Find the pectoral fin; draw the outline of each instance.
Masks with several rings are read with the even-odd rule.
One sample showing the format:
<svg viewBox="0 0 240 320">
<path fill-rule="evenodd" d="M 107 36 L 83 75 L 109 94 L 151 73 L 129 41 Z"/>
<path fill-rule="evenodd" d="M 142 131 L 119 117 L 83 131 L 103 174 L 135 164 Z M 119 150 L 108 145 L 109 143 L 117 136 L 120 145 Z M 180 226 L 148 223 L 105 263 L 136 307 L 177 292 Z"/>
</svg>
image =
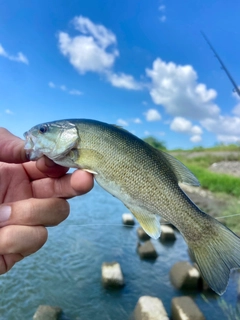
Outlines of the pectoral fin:
<svg viewBox="0 0 240 320">
<path fill-rule="evenodd" d="M 151 237 L 155 239 L 158 239 L 160 236 L 161 231 L 160 222 L 160 218 L 158 215 L 142 210 L 137 210 L 130 208 L 130 210 L 132 213 L 136 218 L 146 233 Z"/>
</svg>

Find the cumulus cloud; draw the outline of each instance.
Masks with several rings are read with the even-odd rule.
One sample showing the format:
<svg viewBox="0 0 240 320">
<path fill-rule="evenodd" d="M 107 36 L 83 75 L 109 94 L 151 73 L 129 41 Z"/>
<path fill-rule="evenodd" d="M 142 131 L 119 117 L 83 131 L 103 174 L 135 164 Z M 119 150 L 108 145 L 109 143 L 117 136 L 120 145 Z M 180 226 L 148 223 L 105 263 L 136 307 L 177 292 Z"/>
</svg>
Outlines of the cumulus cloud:
<svg viewBox="0 0 240 320">
<path fill-rule="evenodd" d="M 142 85 L 139 82 L 135 81 L 135 80 L 133 76 L 122 73 L 118 74 L 109 72 L 108 74 L 107 72 L 107 78 L 110 83 L 114 86 L 116 87 L 123 88 L 131 90 L 140 90 L 142 89 Z"/>
<path fill-rule="evenodd" d="M 199 135 L 195 135 L 191 137 L 190 140 L 191 141 L 194 143 L 197 143 L 201 141 L 202 139 L 203 138 Z"/>
<path fill-rule="evenodd" d="M 22 52 L 18 52 L 16 56 L 8 54 L 2 46 L 0 43 L 0 56 L 2 56 L 10 60 L 23 63 L 25 64 L 29 64 L 29 62 L 27 58 Z"/>
<path fill-rule="evenodd" d="M 179 116 L 197 120 L 203 119 L 207 117 L 215 117 L 219 115 L 220 109 L 213 101 L 217 95 L 216 91 L 212 89 L 207 89 L 205 84 L 199 83 L 197 81 L 197 74 L 191 65 L 178 65 L 172 62 L 166 63 L 158 57 L 153 63 L 152 69 L 146 69 L 147 76 L 151 78 L 150 94 L 154 103 L 158 105 L 162 105 L 168 113 L 174 116 Z"/>
<path fill-rule="evenodd" d="M 240 117 L 234 116 L 223 116 L 221 115 L 215 118 L 208 118 L 201 121 L 202 126 L 209 131 L 214 133 L 217 135 L 217 139 L 220 141 L 227 143 L 240 141 Z"/>
<path fill-rule="evenodd" d="M 191 135 L 191 136 L 190 140 L 193 142 L 197 142 L 201 141 L 202 137 L 201 139 L 202 132 L 203 134 L 201 127 L 194 125 L 188 120 L 182 117 L 175 117 L 171 123 L 170 125 L 170 129 L 176 132 Z"/>
<path fill-rule="evenodd" d="M 120 119 L 117 120 L 117 125 L 122 126 L 128 126 L 128 122 L 120 118 Z"/>
<path fill-rule="evenodd" d="M 145 116 L 147 121 L 151 122 L 156 121 L 157 121 L 161 120 L 161 116 L 159 112 L 155 109 L 150 109 L 145 113 L 144 114 Z"/>
<path fill-rule="evenodd" d="M 80 91 L 75 89 L 69 89 L 64 85 L 57 85 L 51 81 L 48 84 L 49 87 L 53 89 L 61 89 L 59 90 L 64 91 L 72 95 L 81 95 L 84 94 Z"/>
<path fill-rule="evenodd" d="M 144 86 L 135 80 L 133 76 L 123 73 L 116 73 L 112 70 L 116 59 L 119 55 L 119 51 L 117 49 L 117 40 L 115 34 L 104 26 L 100 24 L 95 24 L 89 19 L 82 16 L 73 18 L 73 25 L 76 30 L 80 32 L 80 35 L 72 37 L 66 32 L 59 32 L 58 37 L 59 47 L 62 54 L 67 57 L 72 65 L 78 70 L 80 74 L 84 74 L 87 72 L 96 72 L 104 75 L 107 81 L 109 81 L 113 86 L 130 90 L 141 90 Z"/>
<path fill-rule="evenodd" d="M 114 34 L 109 30 L 102 25 L 98 24 L 94 24 L 91 20 L 82 16 L 74 18 L 73 23 L 75 29 L 79 31 L 82 35 L 72 37 L 68 34 L 64 32 L 60 32 L 58 36 L 60 50 L 63 55 L 69 58 L 70 63 L 82 74 L 83 74 L 89 71 L 96 72 L 101 72 L 105 71 L 109 69 L 113 66 L 115 59 L 119 54 L 116 48 L 116 38 Z"/>
</svg>

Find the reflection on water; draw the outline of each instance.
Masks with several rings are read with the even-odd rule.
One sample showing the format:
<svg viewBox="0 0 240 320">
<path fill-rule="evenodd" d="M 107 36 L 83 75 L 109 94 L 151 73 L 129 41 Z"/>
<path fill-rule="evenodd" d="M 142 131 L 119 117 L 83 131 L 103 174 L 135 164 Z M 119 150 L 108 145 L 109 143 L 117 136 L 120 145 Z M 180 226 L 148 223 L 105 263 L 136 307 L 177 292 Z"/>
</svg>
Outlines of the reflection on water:
<svg viewBox="0 0 240 320">
<path fill-rule="evenodd" d="M 152 241 L 159 255 L 155 262 L 144 261 L 140 259 L 136 252 L 137 240 L 136 226 L 132 228 L 122 226 L 121 215 L 127 211 L 122 203 L 102 190 L 99 186 L 95 186 L 94 190 L 88 194 L 71 200 L 71 213 L 68 219 L 58 227 L 49 228 L 49 239 L 46 245 L 36 254 L 25 259 L 14 267 L 10 272 L 0 277 L 0 319 L 16 320 L 23 319 L 31 319 L 35 311 L 40 304 L 46 304 L 60 306 L 64 312 L 64 319 L 79 319 L 84 320 L 95 319 L 102 320 L 109 319 L 120 320 L 129 318 L 140 296 L 149 295 L 158 297 L 162 300 L 169 315 L 172 297 L 182 295 L 172 287 L 168 275 L 170 267 L 176 262 L 189 259 L 186 245 L 181 236 L 177 233 L 177 240 L 171 247 L 162 245 L 157 239 Z M 121 265 L 126 284 L 121 290 L 105 290 L 101 284 L 101 264 L 105 262 L 118 261 Z M 213 294 L 207 294 L 208 304 L 204 300 L 200 294 L 194 294 L 194 299 L 204 314 L 207 320 L 220 319 L 222 315 L 217 296 Z M 223 298 L 234 306 L 236 302 L 236 289 L 237 273 L 231 278 L 229 287 Z"/>
</svg>

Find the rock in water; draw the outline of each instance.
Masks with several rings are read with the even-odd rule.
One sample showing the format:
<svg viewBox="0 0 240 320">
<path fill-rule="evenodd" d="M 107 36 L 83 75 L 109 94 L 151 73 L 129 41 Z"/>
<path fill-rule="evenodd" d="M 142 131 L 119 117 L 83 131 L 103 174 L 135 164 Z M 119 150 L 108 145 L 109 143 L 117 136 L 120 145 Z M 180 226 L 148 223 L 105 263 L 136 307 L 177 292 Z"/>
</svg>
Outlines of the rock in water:
<svg viewBox="0 0 240 320">
<path fill-rule="evenodd" d="M 181 297 L 177 297 L 172 299 L 171 307 L 172 313 L 172 319 L 175 320 L 205 320 L 205 318 L 203 314 L 195 303 L 192 298 L 185 296 Z"/>
<path fill-rule="evenodd" d="M 198 290 L 202 285 L 202 280 L 201 276 L 199 272 L 196 268 L 192 266 L 186 261 L 182 261 L 173 265 L 173 266 L 170 271 L 170 279 L 173 285 L 178 289 L 193 289 Z"/>
<path fill-rule="evenodd" d="M 129 225 L 131 226 L 135 224 L 135 222 L 132 214 L 130 213 L 124 213 L 122 216 L 122 220 L 124 225 Z"/>
<path fill-rule="evenodd" d="M 56 307 L 45 305 L 40 305 L 37 310 L 33 317 L 33 320 L 55 320 L 59 319 L 60 315 L 62 314 L 62 310 L 60 307 Z"/>
<path fill-rule="evenodd" d="M 137 250 L 139 254 L 142 259 L 156 259 L 158 255 L 153 245 L 149 239 L 148 241 L 141 245 L 139 242 L 138 245 Z"/>
<path fill-rule="evenodd" d="M 142 227 L 139 227 L 137 230 L 137 232 L 139 239 L 145 241 L 150 239 L 150 236 L 144 231 Z"/>
<path fill-rule="evenodd" d="M 155 297 L 147 296 L 144 296 L 140 297 L 135 308 L 134 313 L 134 320 L 169 320 L 168 316 L 161 300 Z"/>
<path fill-rule="evenodd" d="M 104 262 L 102 265 L 102 281 L 104 286 L 107 287 L 122 287 L 124 284 L 124 280 L 120 264 L 118 262 L 114 262 L 108 263 L 109 262 Z"/>
</svg>

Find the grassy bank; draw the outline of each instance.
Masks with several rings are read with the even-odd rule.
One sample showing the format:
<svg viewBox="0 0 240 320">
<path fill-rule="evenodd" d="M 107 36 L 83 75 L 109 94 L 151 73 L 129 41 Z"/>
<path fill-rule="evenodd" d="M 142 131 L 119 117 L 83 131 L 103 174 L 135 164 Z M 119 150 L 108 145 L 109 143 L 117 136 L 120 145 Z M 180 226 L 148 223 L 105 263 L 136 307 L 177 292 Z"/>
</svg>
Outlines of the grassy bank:
<svg viewBox="0 0 240 320">
<path fill-rule="evenodd" d="M 240 152 L 236 154 L 232 154 L 230 153 L 226 155 L 212 154 L 206 153 L 199 156 L 191 157 L 192 150 L 187 152 L 183 155 L 182 153 L 178 155 L 174 153 L 172 154 L 186 165 L 196 176 L 199 180 L 203 188 L 208 189 L 213 192 L 220 192 L 224 193 L 238 197 L 240 196 L 240 178 L 236 177 L 226 174 L 222 174 L 214 172 L 211 172 L 208 168 L 214 163 L 222 161 L 230 161 L 234 160 L 236 161 L 240 161 Z"/>
</svg>

